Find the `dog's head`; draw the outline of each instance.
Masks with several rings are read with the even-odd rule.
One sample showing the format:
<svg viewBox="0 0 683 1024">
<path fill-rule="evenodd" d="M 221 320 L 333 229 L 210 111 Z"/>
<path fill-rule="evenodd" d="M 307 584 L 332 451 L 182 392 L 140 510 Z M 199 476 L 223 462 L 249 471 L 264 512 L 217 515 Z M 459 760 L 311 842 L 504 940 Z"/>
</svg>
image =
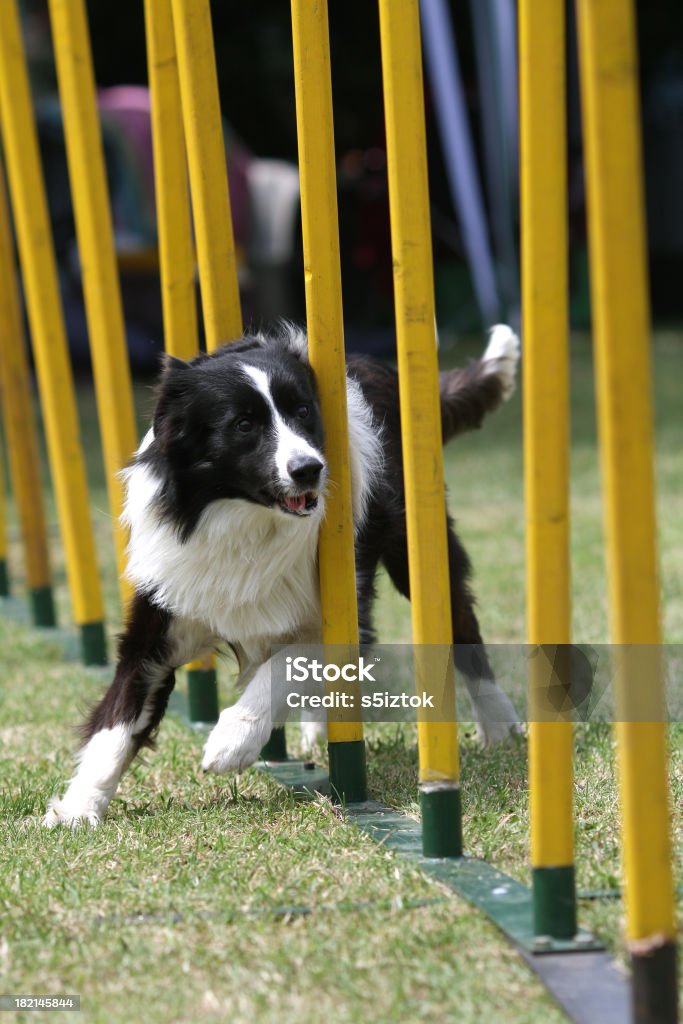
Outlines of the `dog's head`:
<svg viewBox="0 0 683 1024">
<path fill-rule="evenodd" d="M 164 481 L 162 495 L 166 513 L 176 521 L 183 535 L 189 535 L 206 505 L 218 499 L 243 499 L 266 508 L 278 516 L 310 517 L 316 514 L 327 474 L 321 416 L 313 373 L 306 359 L 305 336 L 290 331 L 269 340 L 260 336 L 246 337 L 188 363 L 168 357 L 160 383 L 153 427 L 154 441 L 140 458 L 152 464 Z"/>
</svg>

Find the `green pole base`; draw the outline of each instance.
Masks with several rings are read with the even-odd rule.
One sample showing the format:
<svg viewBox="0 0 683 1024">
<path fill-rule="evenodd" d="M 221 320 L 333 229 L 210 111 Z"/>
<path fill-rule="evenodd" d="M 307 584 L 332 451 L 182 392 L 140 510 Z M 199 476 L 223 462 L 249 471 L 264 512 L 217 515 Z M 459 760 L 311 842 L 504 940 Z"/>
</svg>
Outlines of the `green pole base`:
<svg viewBox="0 0 683 1024">
<path fill-rule="evenodd" d="M 52 589 L 50 585 L 32 588 L 30 592 L 30 601 L 31 605 L 33 622 L 36 627 L 55 627 L 57 622 Z"/>
<path fill-rule="evenodd" d="M 459 858 L 463 853 L 461 794 L 458 785 L 445 788 L 420 788 L 420 801 L 422 821 L 423 856 L 430 858 Z"/>
<path fill-rule="evenodd" d="M 284 726 L 274 728 L 271 733 L 270 738 L 261 751 L 261 759 L 265 761 L 287 761 L 287 753 L 286 734 Z"/>
<path fill-rule="evenodd" d="M 533 867 L 532 873 L 534 935 L 539 936 L 543 935 L 558 939 L 571 939 L 577 934 L 577 920 L 575 876 L 574 865 L 559 867 Z"/>
<path fill-rule="evenodd" d="M 80 625 L 82 654 L 84 665 L 107 665 L 106 641 L 104 625 L 101 621 L 92 623 L 84 623 Z"/>
<path fill-rule="evenodd" d="M 632 973 L 632 1024 L 676 1024 L 678 1017 L 677 947 L 674 940 L 665 940 L 649 950 L 641 949 L 646 943 L 639 944 L 638 951 L 633 950 L 631 955 Z"/>
<path fill-rule="evenodd" d="M 202 723 L 215 723 L 219 717 L 218 694 L 215 668 L 207 669 L 190 669 L 187 674 L 188 686 L 188 709 L 190 722 L 195 724 Z"/>
<path fill-rule="evenodd" d="M 10 583 L 7 563 L 3 558 L 0 562 L 0 597 L 10 597 Z"/>
<path fill-rule="evenodd" d="M 358 803 L 367 801 L 366 759 L 365 740 L 328 743 L 329 765 L 329 777 L 332 796 L 335 801 L 341 803 Z"/>
</svg>

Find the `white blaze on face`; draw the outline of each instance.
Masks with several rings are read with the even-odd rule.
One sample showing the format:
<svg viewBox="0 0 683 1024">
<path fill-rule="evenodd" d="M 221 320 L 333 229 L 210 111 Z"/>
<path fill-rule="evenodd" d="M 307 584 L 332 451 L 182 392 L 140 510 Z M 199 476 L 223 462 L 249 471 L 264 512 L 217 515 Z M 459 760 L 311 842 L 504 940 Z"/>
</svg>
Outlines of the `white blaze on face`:
<svg viewBox="0 0 683 1024">
<path fill-rule="evenodd" d="M 294 456 L 315 458 L 324 464 L 325 460 L 321 453 L 317 450 L 303 437 L 292 430 L 285 422 L 279 412 L 273 399 L 267 374 L 261 369 L 244 364 L 242 368 L 247 376 L 252 380 L 256 388 L 266 401 L 271 411 L 276 438 L 275 462 L 281 485 L 285 487 L 291 487 L 294 483 L 287 467 Z"/>
</svg>

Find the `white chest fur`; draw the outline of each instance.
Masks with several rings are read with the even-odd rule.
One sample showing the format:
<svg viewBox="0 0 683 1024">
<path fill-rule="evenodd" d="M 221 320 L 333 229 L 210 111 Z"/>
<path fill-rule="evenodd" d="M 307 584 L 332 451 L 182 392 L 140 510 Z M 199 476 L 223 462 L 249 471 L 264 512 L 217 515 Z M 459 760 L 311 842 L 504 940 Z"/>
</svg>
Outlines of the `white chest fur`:
<svg viewBox="0 0 683 1024">
<path fill-rule="evenodd" d="M 304 520 L 237 499 L 215 501 L 206 508 L 188 541 L 181 542 L 174 527 L 159 516 L 156 498 L 161 483 L 145 466 L 134 466 L 127 474 L 127 499 L 124 517 L 130 530 L 128 576 L 138 589 L 154 594 L 156 601 L 177 616 L 201 622 L 215 635 L 228 642 L 240 643 L 258 638 L 288 637 L 319 620 L 319 606 L 316 553 L 322 507 Z"/>
</svg>

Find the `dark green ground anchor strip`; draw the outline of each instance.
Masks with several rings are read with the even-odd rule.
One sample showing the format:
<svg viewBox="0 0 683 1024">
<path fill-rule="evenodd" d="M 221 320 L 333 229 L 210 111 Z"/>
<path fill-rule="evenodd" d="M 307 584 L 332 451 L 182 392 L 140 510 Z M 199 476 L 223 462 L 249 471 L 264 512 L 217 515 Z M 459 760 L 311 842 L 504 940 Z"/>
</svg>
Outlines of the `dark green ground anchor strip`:
<svg viewBox="0 0 683 1024">
<path fill-rule="evenodd" d="M 533 867 L 532 874 L 534 931 L 536 936 L 547 936 L 557 939 L 572 939 L 577 931 L 576 887 L 574 865 L 559 867 Z"/>
<path fill-rule="evenodd" d="M 370 838 L 406 858 L 420 869 L 482 911 L 517 947 L 520 954 L 575 1024 L 623 1024 L 628 1018 L 629 991 L 628 980 L 616 966 L 602 944 L 590 933 L 580 929 L 569 939 L 534 935 L 533 896 L 531 889 L 488 864 L 473 858 L 424 856 L 421 823 L 369 799 L 364 802 L 346 802 L 345 818 L 368 834 Z M 282 762 L 258 766 L 280 782 L 303 794 L 325 791 L 325 774 L 310 762 Z M 432 792 L 448 794 L 441 797 L 443 811 L 457 819 L 453 789 Z M 439 800 L 427 801 L 427 813 L 439 814 Z M 669 1018 L 662 1018 L 663 1024 L 669 1024 Z"/>
<path fill-rule="evenodd" d="M 80 624 L 82 658 L 85 665 L 107 665 L 107 657 L 105 631 L 103 622 L 97 622 Z"/>
<path fill-rule="evenodd" d="M 533 903 L 531 889 L 483 861 L 468 857 L 427 857 L 422 854 L 422 830 L 419 822 L 371 800 L 363 804 L 351 805 L 346 808 L 347 818 L 378 842 L 397 853 L 416 862 L 420 869 L 451 889 L 484 912 L 514 943 L 532 953 L 548 954 L 562 952 L 601 950 L 605 947 L 589 933 L 579 930 L 572 939 L 552 939 L 546 936 L 544 941 L 538 944 L 533 928 Z"/>
<path fill-rule="evenodd" d="M 189 669 L 187 673 L 188 695 L 188 711 L 190 722 L 194 724 L 211 724 L 216 722 L 219 716 L 218 693 L 215 668 L 210 668 L 204 669 Z"/>
<path fill-rule="evenodd" d="M 264 761 L 255 766 L 261 771 L 271 776 L 279 783 L 289 788 L 295 793 L 304 797 L 311 797 L 317 794 L 330 795 L 330 785 L 327 771 L 311 761 L 288 760 L 284 761 L 275 760 L 271 761 Z"/>
<path fill-rule="evenodd" d="M 56 626 L 57 622 L 52 587 L 48 585 L 46 586 L 32 588 L 30 592 L 30 600 L 33 623 L 36 627 L 41 627 L 50 628 Z"/>
</svg>

